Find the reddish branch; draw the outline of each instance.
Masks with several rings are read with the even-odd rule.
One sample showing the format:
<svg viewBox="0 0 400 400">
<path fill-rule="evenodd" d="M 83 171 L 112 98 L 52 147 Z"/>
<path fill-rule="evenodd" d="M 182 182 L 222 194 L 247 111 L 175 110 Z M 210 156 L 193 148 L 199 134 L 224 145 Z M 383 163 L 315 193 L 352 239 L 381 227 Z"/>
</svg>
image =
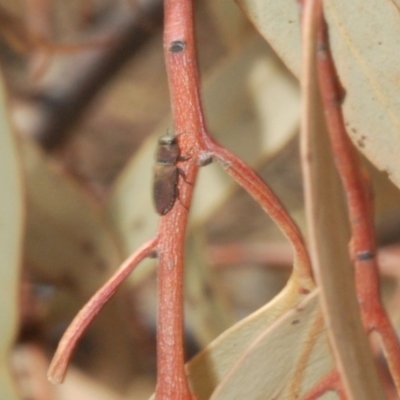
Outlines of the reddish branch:
<svg viewBox="0 0 400 400">
<path fill-rule="evenodd" d="M 50 379 L 57 382 L 62 380 L 68 360 L 78 339 L 91 321 L 113 294 L 124 279 L 143 258 L 157 252 L 159 259 L 158 371 L 156 399 L 174 399 L 190 400 L 195 398 L 190 391 L 184 368 L 183 319 L 183 266 L 184 241 L 189 209 L 198 168 L 208 157 L 217 159 L 240 185 L 244 187 L 275 221 L 292 244 L 295 255 L 295 270 L 304 289 L 308 290 L 313 287 L 308 256 L 301 234 L 278 200 L 257 174 L 239 159 L 213 141 L 207 134 L 201 107 L 194 35 L 192 2 L 188 0 L 165 0 L 165 13 L 164 49 L 170 90 L 174 124 L 182 157 L 178 164 L 183 176 L 179 178 L 179 200 L 161 220 L 157 236 L 139 249 L 96 294 L 77 316 L 62 339 L 49 372 Z M 332 147 L 346 192 L 352 229 L 351 250 L 355 265 L 356 286 L 364 323 L 368 332 L 376 330 L 381 336 L 392 374 L 399 389 L 400 368 L 399 347 L 397 339 L 380 301 L 376 248 L 369 191 L 354 148 L 346 133 L 341 108 L 343 92 L 339 83 L 329 49 L 326 24 L 321 13 L 318 43 L 318 67 L 321 89 L 329 130 Z M 340 390 L 335 371 L 326 376 L 307 396 L 314 396 L 330 389 Z"/>
<path fill-rule="evenodd" d="M 278 225 L 289 240 L 294 250 L 294 271 L 301 291 L 307 292 L 314 287 L 311 273 L 309 257 L 299 230 L 274 194 L 254 171 L 235 156 L 220 146 L 208 136 L 204 122 L 201 105 L 193 22 L 192 0 L 165 0 L 165 16 L 164 49 L 170 91 L 174 125 L 181 155 L 177 166 L 180 171 L 178 186 L 179 197 L 175 202 L 171 210 L 161 217 L 157 237 L 145 245 L 124 264 L 123 273 L 119 270 L 116 274 L 90 301 L 77 316 L 66 333 L 54 358 L 49 374 L 52 381 L 62 381 L 66 365 L 76 342 L 95 315 L 115 291 L 117 287 L 140 260 L 156 251 L 159 260 L 158 267 L 158 293 L 159 299 L 157 348 L 158 356 L 156 399 L 191 400 L 195 399 L 189 388 L 184 367 L 183 318 L 183 302 L 184 242 L 189 210 L 198 169 L 206 161 L 213 158 L 219 161 L 241 186 L 245 188 Z"/>
<path fill-rule="evenodd" d="M 64 334 L 59 344 L 48 372 L 48 379 L 54 383 L 61 383 L 64 379 L 69 360 L 75 348 L 78 341 L 86 329 L 103 307 L 107 301 L 109 301 L 119 287 L 141 260 L 149 256 L 153 255 L 157 239 L 152 239 L 139 248 L 135 253 L 126 260 L 112 277 L 103 285 L 83 308 L 79 312 Z"/>
<path fill-rule="evenodd" d="M 161 400 L 167 399 L 188 400 L 195 398 L 190 391 L 184 367 L 183 320 L 183 300 L 184 242 L 189 208 L 198 169 L 198 162 L 200 147 L 199 138 L 201 132 L 205 131 L 200 99 L 194 35 L 192 2 L 187 0 L 165 0 L 164 50 L 170 93 L 174 125 L 178 138 L 182 161 L 177 165 L 182 172 L 179 184 L 179 197 L 171 211 L 161 218 L 158 248 L 159 261 L 158 268 L 158 296 L 159 300 L 157 346 L 157 376 L 156 399 Z"/>
<path fill-rule="evenodd" d="M 227 150 L 221 147 L 210 138 L 206 138 L 206 145 L 209 152 L 213 154 L 214 158 L 220 161 L 228 173 L 247 191 L 266 212 L 270 217 L 278 226 L 289 241 L 293 248 L 294 254 L 294 272 L 300 280 L 301 284 L 306 291 L 311 290 L 314 286 L 314 282 L 312 278 L 310 259 L 301 234 L 297 226 L 273 192 L 264 182 L 260 176 L 250 168 L 241 160 Z"/>
<path fill-rule="evenodd" d="M 378 265 L 376 256 L 377 252 L 372 209 L 370 189 L 364 172 L 360 164 L 356 151 L 347 134 L 341 107 L 344 97 L 344 92 L 340 84 L 333 61 L 330 50 L 327 27 L 322 11 L 322 7 L 318 7 L 321 11 L 319 15 L 319 25 L 317 43 L 317 65 L 320 88 L 332 149 L 337 167 L 346 193 L 352 236 L 350 250 L 355 268 L 355 278 L 357 295 L 365 328 L 369 332 L 376 331 L 380 335 L 393 378 L 400 394 L 400 347 L 394 330 L 380 300 Z"/>
<path fill-rule="evenodd" d="M 165 17 L 164 48 L 173 112 L 174 127 L 179 137 L 179 145 L 184 159 L 179 166 L 186 178 L 179 181 L 179 200 L 171 211 L 161 221 L 158 246 L 159 262 L 159 300 L 160 306 L 158 320 L 158 373 L 156 395 L 156 399 L 191 399 L 185 375 L 183 360 L 182 328 L 183 324 L 182 295 L 184 236 L 187 222 L 187 215 L 198 167 L 208 156 L 218 159 L 234 177 L 260 204 L 279 225 L 291 242 L 295 250 L 296 265 L 306 290 L 311 289 L 313 284 L 310 275 L 310 262 L 300 232 L 275 196 L 259 177 L 239 159 L 218 145 L 208 136 L 204 121 L 200 99 L 196 51 L 194 37 L 192 4 L 190 0 L 165 0 Z"/>
</svg>

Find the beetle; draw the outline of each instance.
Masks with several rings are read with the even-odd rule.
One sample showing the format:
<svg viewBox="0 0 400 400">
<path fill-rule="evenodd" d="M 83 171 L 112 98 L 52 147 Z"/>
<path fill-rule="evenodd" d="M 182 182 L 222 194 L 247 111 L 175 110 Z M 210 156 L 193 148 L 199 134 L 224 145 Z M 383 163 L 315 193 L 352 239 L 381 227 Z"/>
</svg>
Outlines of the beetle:
<svg viewBox="0 0 400 400">
<path fill-rule="evenodd" d="M 177 140 L 177 137 L 167 134 L 160 137 L 158 141 L 155 157 L 156 163 L 154 167 L 153 197 L 156 210 L 160 215 L 165 215 L 171 210 L 178 196 L 178 189 L 179 169 L 176 164 L 180 157 L 180 151 Z"/>
</svg>

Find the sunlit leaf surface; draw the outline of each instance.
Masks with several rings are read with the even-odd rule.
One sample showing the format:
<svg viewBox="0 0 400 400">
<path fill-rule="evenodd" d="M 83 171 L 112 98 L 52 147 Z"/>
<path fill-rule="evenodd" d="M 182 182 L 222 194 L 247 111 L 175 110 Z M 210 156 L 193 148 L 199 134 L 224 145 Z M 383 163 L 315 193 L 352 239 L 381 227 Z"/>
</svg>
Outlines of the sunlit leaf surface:
<svg viewBox="0 0 400 400">
<path fill-rule="evenodd" d="M 380 169 L 386 170 L 393 181 L 400 187 L 400 170 L 398 166 L 400 120 L 398 115 L 400 82 L 398 78 L 398 66 L 400 62 L 400 15 L 398 2 L 384 2 L 376 0 L 365 2 L 360 0 L 352 1 L 324 1 L 333 53 L 341 82 L 346 92 L 344 103 L 345 116 L 348 126 L 348 132 L 356 146 Z M 298 76 L 300 71 L 300 30 L 298 22 L 298 4 L 290 0 L 275 1 L 253 0 L 238 0 L 239 5 L 244 9 L 260 32 L 273 47 L 293 72 Z"/>
<path fill-rule="evenodd" d="M 211 399 L 215 400 L 230 399 L 255 399 L 259 398 L 274 399 L 293 399 L 302 394 L 332 368 L 332 360 L 329 354 L 329 348 L 322 315 L 319 308 L 317 291 L 315 292 L 291 310 L 285 313 L 259 335 L 241 355 L 234 365 L 218 386 Z"/>
<path fill-rule="evenodd" d="M 316 292 L 308 296 L 300 295 L 296 281 L 291 281 L 285 289 L 271 302 L 225 332 L 207 347 L 188 364 L 188 373 L 197 396 L 202 400 L 210 398 L 221 399 L 263 398 L 268 393 L 267 399 L 280 395 L 282 399 L 290 393 L 303 393 L 325 372 L 329 371 L 332 366 L 332 362 L 326 339 L 324 326 L 320 312 Z"/>
</svg>

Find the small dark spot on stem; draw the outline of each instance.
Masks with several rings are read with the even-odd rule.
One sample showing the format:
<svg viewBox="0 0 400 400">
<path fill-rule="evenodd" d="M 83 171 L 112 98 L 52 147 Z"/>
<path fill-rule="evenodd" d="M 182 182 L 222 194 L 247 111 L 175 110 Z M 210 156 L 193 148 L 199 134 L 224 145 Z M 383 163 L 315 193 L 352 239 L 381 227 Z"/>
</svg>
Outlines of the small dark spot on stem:
<svg viewBox="0 0 400 400">
<path fill-rule="evenodd" d="M 171 42 L 171 44 L 169 48 L 169 51 L 173 53 L 178 53 L 184 51 L 186 47 L 186 43 L 185 42 L 180 40 L 176 40 L 176 41 Z"/>
<path fill-rule="evenodd" d="M 371 260 L 375 257 L 375 253 L 369 250 L 365 250 L 365 251 L 358 252 L 356 255 L 357 260 L 360 261 L 367 261 Z"/>
<path fill-rule="evenodd" d="M 153 251 L 149 253 L 148 257 L 151 258 L 158 258 L 158 254 L 157 250 L 153 250 Z"/>
<path fill-rule="evenodd" d="M 294 325 L 298 324 L 300 321 L 299 319 L 296 319 L 292 321 L 291 324 Z"/>
</svg>

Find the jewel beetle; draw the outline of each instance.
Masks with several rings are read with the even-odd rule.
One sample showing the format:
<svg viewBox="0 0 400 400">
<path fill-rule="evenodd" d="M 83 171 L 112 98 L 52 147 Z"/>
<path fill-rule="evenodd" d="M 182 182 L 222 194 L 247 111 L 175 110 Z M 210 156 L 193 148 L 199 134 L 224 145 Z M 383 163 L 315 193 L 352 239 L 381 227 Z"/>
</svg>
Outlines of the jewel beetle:
<svg viewBox="0 0 400 400">
<path fill-rule="evenodd" d="M 155 157 L 156 163 L 154 169 L 153 197 L 156 210 L 160 215 L 165 215 L 171 210 L 178 196 L 178 188 L 179 170 L 176 164 L 179 159 L 180 151 L 177 140 L 177 137 L 167 134 L 160 137 L 158 141 Z"/>
</svg>

